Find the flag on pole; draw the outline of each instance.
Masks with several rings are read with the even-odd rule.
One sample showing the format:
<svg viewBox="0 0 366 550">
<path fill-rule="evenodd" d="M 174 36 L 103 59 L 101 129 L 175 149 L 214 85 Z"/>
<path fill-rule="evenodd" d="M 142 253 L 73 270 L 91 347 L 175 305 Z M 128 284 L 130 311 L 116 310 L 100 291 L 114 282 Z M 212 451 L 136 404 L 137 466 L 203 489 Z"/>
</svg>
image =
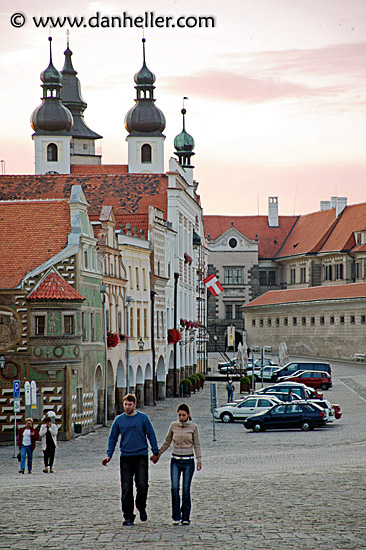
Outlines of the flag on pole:
<svg viewBox="0 0 366 550">
<path fill-rule="evenodd" d="M 210 274 L 209 276 L 204 279 L 204 283 L 213 296 L 217 296 L 223 291 L 223 287 L 222 286 L 215 275 L 214 274 Z"/>
</svg>

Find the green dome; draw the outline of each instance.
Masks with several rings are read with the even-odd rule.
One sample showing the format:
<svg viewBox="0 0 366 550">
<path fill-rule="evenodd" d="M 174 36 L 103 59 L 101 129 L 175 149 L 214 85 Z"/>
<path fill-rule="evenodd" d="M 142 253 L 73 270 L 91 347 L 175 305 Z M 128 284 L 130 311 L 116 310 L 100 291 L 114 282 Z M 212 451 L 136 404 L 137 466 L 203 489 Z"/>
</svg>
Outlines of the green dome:
<svg viewBox="0 0 366 550">
<path fill-rule="evenodd" d="M 190 152 L 194 150 L 195 144 L 193 137 L 189 134 L 183 129 L 181 133 L 176 136 L 174 140 L 174 146 L 177 152 Z"/>
<path fill-rule="evenodd" d="M 41 73 L 40 78 L 44 85 L 60 85 L 62 80 L 62 76 L 60 72 L 53 66 L 52 60 L 52 56 L 51 45 L 52 39 L 53 38 L 49 37 L 50 47 L 50 62 L 47 68 Z"/>
</svg>

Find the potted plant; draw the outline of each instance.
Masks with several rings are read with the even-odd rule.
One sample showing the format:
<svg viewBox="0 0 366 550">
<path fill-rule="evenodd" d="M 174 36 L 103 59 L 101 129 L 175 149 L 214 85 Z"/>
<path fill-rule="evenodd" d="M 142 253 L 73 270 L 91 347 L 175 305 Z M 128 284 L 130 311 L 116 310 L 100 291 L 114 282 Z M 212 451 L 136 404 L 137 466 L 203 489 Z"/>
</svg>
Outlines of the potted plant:
<svg viewBox="0 0 366 550">
<path fill-rule="evenodd" d="M 174 328 L 168 330 L 168 344 L 174 344 L 178 343 L 181 339 L 181 333 L 178 329 Z"/>
<path fill-rule="evenodd" d="M 196 375 L 199 379 L 200 383 L 200 388 L 203 388 L 204 383 L 205 379 L 205 377 L 203 373 L 196 373 Z"/>
<path fill-rule="evenodd" d="M 119 342 L 119 336 L 117 333 L 107 332 L 107 346 L 111 348 L 113 348 L 117 346 Z"/>
<path fill-rule="evenodd" d="M 250 381 L 249 377 L 245 376 L 244 376 L 240 378 L 240 393 L 244 393 L 245 392 L 250 393 L 251 387 Z"/>
<path fill-rule="evenodd" d="M 181 384 L 183 397 L 190 397 L 191 389 L 192 384 L 190 379 L 186 378 L 182 380 Z"/>
</svg>

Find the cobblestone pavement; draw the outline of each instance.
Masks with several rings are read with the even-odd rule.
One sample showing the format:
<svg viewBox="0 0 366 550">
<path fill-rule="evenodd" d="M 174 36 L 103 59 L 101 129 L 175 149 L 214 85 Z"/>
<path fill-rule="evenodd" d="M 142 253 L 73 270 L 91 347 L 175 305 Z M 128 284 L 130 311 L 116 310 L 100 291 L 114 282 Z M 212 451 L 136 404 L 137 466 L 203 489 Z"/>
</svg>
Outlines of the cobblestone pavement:
<svg viewBox="0 0 366 550">
<path fill-rule="evenodd" d="M 142 549 L 175 549 L 318 550 L 366 550 L 366 517 L 365 508 L 366 486 L 366 367 L 359 366 L 349 370 L 340 366 L 333 373 L 333 388 L 325 395 L 329 400 L 342 406 L 343 418 L 324 428 L 310 432 L 295 431 L 271 431 L 255 434 L 244 429 L 242 424 L 215 424 L 216 441 L 213 441 L 213 427 L 209 407 L 209 385 L 189 399 L 194 419 L 199 424 L 203 456 L 203 470 L 195 473 L 192 486 L 192 524 L 187 527 L 171 525 L 168 451 L 156 466 L 151 465 L 147 523 L 136 522 L 133 527 L 123 527 L 120 509 L 119 464 L 117 452 L 106 469 L 100 464 L 106 450 L 108 429 L 104 427 L 70 442 L 61 442 L 57 451 L 54 474 L 43 474 L 40 444 L 35 451 L 33 475 L 18 475 L 18 462 L 13 457 L 13 447 L 0 446 L 0 493 L 1 497 L 0 550 L 95 550 L 131 547 Z M 179 400 L 169 399 L 144 409 L 151 418 L 161 444 Z M 218 382 L 219 403 L 225 402 L 225 382 Z"/>
</svg>

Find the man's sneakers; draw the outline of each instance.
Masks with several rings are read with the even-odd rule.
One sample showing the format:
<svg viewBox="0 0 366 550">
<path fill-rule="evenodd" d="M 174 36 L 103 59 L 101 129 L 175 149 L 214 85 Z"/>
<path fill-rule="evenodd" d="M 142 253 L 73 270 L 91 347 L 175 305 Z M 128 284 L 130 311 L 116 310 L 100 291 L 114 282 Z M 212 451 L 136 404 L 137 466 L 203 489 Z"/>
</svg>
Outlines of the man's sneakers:
<svg viewBox="0 0 366 550">
<path fill-rule="evenodd" d="M 146 522 L 148 518 L 146 511 L 141 512 L 140 510 L 140 519 L 142 522 Z"/>
<path fill-rule="evenodd" d="M 182 525 L 189 525 L 190 523 L 190 521 L 188 520 L 182 520 Z"/>
<path fill-rule="evenodd" d="M 130 526 L 134 525 L 134 521 L 136 516 L 134 515 L 133 514 L 132 518 L 128 518 L 128 519 L 126 518 L 123 522 L 123 526 Z"/>
<path fill-rule="evenodd" d="M 173 525 L 189 525 L 190 523 L 190 521 L 188 520 L 173 520 Z"/>
<path fill-rule="evenodd" d="M 173 525 L 179 525 L 180 524 L 180 520 L 173 520 L 172 524 L 173 522 Z"/>
</svg>

